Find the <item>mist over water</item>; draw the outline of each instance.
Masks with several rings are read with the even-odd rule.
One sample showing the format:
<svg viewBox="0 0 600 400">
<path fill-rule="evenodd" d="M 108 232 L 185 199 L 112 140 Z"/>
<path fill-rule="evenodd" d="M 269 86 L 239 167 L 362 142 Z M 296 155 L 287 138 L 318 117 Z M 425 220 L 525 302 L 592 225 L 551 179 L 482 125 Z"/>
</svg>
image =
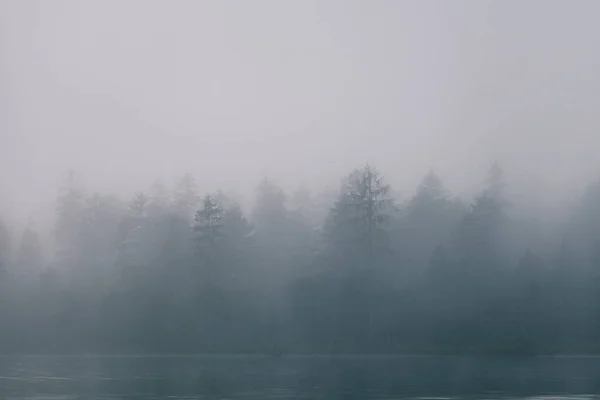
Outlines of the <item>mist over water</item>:
<svg viewBox="0 0 600 400">
<path fill-rule="evenodd" d="M 597 110 L 600 93 L 597 17 L 600 3 L 593 0 L 468 1 L 255 1 L 251 2 L 131 0 L 126 1 L 0 0 L 0 354 L 0 396 L 98 396 L 123 390 L 129 395 L 196 396 L 208 387 L 232 387 L 232 398 L 382 398 L 386 396 L 511 397 L 596 393 L 596 360 L 534 357 L 596 355 L 600 349 L 600 126 Z M 145 355 L 214 355 L 214 361 L 171 359 L 164 366 Z M 446 370 L 457 369 L 467 355 L 473 363 L 459 379 L 442 382 Z M 79 357 L 83 354 L 140 356 L 139 360 Z M 78 356 L 70 360 L 40 357 L 22 358 L 22 354 Z M 431 377 L 430 383 L 407 383 L 420 373 Z M 428 359 L 397 357 L 407 354 L 432 357 Z M 221 358 L 223 354 L 236 354 L 240 361 Z M 442 390 L 427 390 L 437 381 Z"/>
</svg>

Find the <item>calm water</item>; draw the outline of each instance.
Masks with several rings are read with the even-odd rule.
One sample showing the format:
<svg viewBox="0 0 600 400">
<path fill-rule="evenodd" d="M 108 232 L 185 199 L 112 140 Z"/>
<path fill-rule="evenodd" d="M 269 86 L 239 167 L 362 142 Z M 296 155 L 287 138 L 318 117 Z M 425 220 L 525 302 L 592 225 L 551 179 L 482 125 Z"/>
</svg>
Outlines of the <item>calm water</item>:
<svg viewBox="0 0 600 400">
<path fill-rule="evenodd" d="M 257 399 L 367 399 L 438 398 L 470 399 L 527 398 L 541 399 L 552 398 L 600 398 L 593 395 L 600 392 L 600 358 L 559 358 L 501 359 L 406 357 L 220 357 L 199 356 L 193 357 L 0 357 L 0 399 Z"/>
</svg>

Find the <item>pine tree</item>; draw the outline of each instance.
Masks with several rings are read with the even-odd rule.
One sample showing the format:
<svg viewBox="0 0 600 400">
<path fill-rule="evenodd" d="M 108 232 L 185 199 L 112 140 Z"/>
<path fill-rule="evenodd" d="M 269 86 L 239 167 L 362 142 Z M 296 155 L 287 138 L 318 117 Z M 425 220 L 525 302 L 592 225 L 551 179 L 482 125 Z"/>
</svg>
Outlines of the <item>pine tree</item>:
<svg viewBox="0 0 600 400">
<path fill-rule="evenodd" d="M 422 180 L 418 187 L 417 192 L 409 204 L 409 208 L 416 208 L 430 205 L 430 204 L 445 200 L 447 196 L 447 193 L 441 180 L 433 171 L 429 171 Z"/>
<path fill-rule="evenodd" d="M 459 227 L 457 242 L 455 242 L 460 258 L 469 262 L 479 264 L 483 267 L 490 264 L 498 253 L 498 245 L 502 238 L 501 233 L 503 223 L 506 221 L 506 217 L 501 206 L 498 201 L 494 198 L 486 194 L 477 197 L 469 212 L 463 219 Z"/>
<path fill-rule="evenodd" d="M 415 194 L 406 207 L 403 214 L 396 225 L 394 246 L 402 259 L 406 260 L 415 271 L 421 271 L 427 265 L 431 253 L 436 247 L 449 241 L 456 226 L 464 215 L 462 204 L 451 200 L 439 177 L 430 171 L 423 179 Z"/>
<path fill-rule="evenodd" d="M 129 267 L 142 264 L 142 250 L 144 235 L 148 229 L 145 223 L 147 218 L 149 218 L 150 200 L 143 192 L 137 192 L 128 205 L 128 212 L 123 218 L 119 226 L 119 246 L 117 258 L 117 264 L 122 267 Z"/>
<path fill-rule="evenodd" d="M 203 203 L 203 207 L 195 213 L 193 230 L 197 233 L 198 246 L 201 253 L 208 252 L 214 252 L 222 239 L 223 239 L 223 227 L 222 223 L 224 211 L 221 203 L 212 196 L 208 195 L 204 197 Z"/>
<path fill-rule="evenodd" d="M 116 260 L 120 243 L 119 238 L 119 232 L 122 220 L 127 212 L 127 205 L 122 203 L 117 197 L 95 193 L 87 199 L 79 229 L 78 250 L 79 259 L 77 268 L 83 281 L 102 279 L 108 279 Z M 100 281 L 96 281 L 96 287 L 100 287 Z"/>
<path fill-rule="evenodd" d="M 354 254 L 358 259 L 368 263 L 372 261 L 377 252 L 388 248 L 388 233 L 392 212 L 394 208 L 392 200 L 389 195 L 390 188 L 376 169 L 368 165 L 363 168 L 355 171 L 349 175 L 342 185 L 339 197 L 328 218 L 326 233 L 330 248 L 336 253 Z"/>
</svg>

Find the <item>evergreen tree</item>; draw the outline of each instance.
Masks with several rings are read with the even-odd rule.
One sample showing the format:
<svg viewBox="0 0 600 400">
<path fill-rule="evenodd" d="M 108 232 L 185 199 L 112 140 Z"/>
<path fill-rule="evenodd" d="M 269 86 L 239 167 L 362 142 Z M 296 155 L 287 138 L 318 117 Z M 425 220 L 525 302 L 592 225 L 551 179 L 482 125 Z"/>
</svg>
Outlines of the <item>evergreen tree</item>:
<svg viewBox="0 0 600 400">
<path fill-rule="evenodd" d="M 82 262 L 80 248 L 81 231 L 86 207 L 86 197 L 85 190 L 78 177 L 72 170 L 60 188 L 56 211 L 57 216 L 55 225 L 56 247 L 55 263 L 68 269 L 75 268 L 78 264 Z"/>
<path fill-rule="evenodd" d="M 194 221 L 195 223 L 193 229 L 197 234 L 198 246 L 201 254 L 213 254 L 223 238 L 222 228 L 224 210 L 221 203 L 212 196 L 207 194 L 203 201 L 203 207 L 195 213 Z"/>
<path fill-rule="evenodd" d="M 287 197 L 283 190 L 266 178 L 262 180 L 257 189 L 257 196 L 253 212 L 253 218 L 257 228 L 258 235 L 262 240 L 264 245 L 270 245 L 272 246 L 285 243 L 288 219 L 288 212 L 286 208 L 286 204 Z"/>
<path fill-rule="evenodd" d="M 276 291 L 280 288 L 283 280 L 287 279 L 290 267 L 292 249 L 295 245 L 291 227 L 290 215 L 286 207 L 287 196 L 281 188 L 265 178 L 261 182 L 257 189 L 257 196 L 253 211 L 253 220 L 256 231 L 255 239 L 259 256 L 261 260 L 262 275 L 270 281 L 269 288 Z"/>
<path fill-rule="evenodd" d="M 412 208 L 417 208 L 422 207 L 442 201 L 446 199 L 447 193 L 440 178 L 432 171 L 429 171 L 424 177 L 419 185 L 417 192 L 411 201 L 409 207 Z"/>
<path fill-rule="evenodd" d="M 450 241 L 454 230 L 464 216 L 465 212 L 461 203 L 450 199 L 441 179 L 431 171 L 422 179 L 416 193 L 407 205 L 404 211 L 404 217 L 399 220 L 395 232 L 395 239 L 394 246 L 400 254 L 401 258 L 414 268 L 416 272 L 422 271 L 427 264 L 433 250 L 437 247 Z"/>
<path fill-rule="evenodd" d="M 147 223 L 148 215 L 151 208 L 150 199 L 142 192 L 137 192 L 129 203 L 127 213 L 123 217 L 120 223 L 119 230 L 119 246 L 117 258 L 117 264 L 121 267 L 129 267 L 142 265 L 146 263 L 142 255 L 144 235 L 148 228 Z"/>
<path fill-rule="evenodd" d="M 393 203 L 389 195 L 390 188 L 376 169 L 368 165 L 361 169 L 353 171 L 342 184 L 340 194 L 328 218 L 326 231 L 329 250 L 338 255 L 347 254 L 364 267 L 370 268 L 376 254 L 388 249 L 388 235 L 393 207 Z"/>
<path fill-rule="evenodd" d="M 15 260 L 15 272 L 17 276 L 35 281 L 42 273 L 44 261 L 41 242 L 39 235 L 30 222 L 27 226 L 22 235 L 17 250 Z"/>
<path fill-rule="evenodd" d="M 113 196 L 104 196 L 95 193 L 86 202 L 79 230 L 80 267 L 82 274 L 89 278 L 103 276 L 107 279 L 115 262 L 119 244 L 118 236 L 121 222 L 127 211 L 126 205 Z"/>
<path fill-rule="evenodd" d="M 506 217 L 499 202 L 495 199 L 485 194 L 476 199 L 469 212 L 463 219 L 459 226 L 458 237 L 455 243 L 458 257 L 469 264 L 482 269 L 496 265 L 499 260 L 496 257 L 500 255 L 500 246 L 503 239 L 503 225 L 506 221 Z"/>
</svg>

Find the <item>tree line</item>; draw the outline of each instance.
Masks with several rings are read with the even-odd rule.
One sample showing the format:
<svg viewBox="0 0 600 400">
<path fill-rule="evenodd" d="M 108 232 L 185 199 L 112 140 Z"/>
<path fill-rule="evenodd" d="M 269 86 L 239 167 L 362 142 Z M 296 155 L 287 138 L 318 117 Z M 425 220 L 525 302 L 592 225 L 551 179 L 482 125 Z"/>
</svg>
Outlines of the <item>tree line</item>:
<svg viewBox="0 0 600 400">
<path fill-rule="evenodd" d="M 368 164 L 344 177 L 337 193 L 328 202 L 302 188 L 289 195 L 267 178 L 258 184 L 254 206 L 247 217 L 234 197 L 219 191 L 201 197 L 193 176 L 188 173 L 170 189 L 159 182 L 125 202 L 111 195 L 90 194 L 73 173 L 66 179 L 57 196 L 52 257 L 44 257 L 40 235 L 30 223 L 17 239 L 0 222 L 0 351 L 34 353 L 88 352 L 103 353 L 402 353 L 444 354 L 463 353 L 522 354 L 595 353 L 600 347 L 600 182 L 591 185 L 563 224 L 551 225 L 522 213 L 507 195 L 502 169 L 495 163 L 489 170 L 484 189 L 469 203 L 452 196 L 435 173 L 428 172 L 409 201 L 399 202 L 380 172 Z"/>
</svg>

